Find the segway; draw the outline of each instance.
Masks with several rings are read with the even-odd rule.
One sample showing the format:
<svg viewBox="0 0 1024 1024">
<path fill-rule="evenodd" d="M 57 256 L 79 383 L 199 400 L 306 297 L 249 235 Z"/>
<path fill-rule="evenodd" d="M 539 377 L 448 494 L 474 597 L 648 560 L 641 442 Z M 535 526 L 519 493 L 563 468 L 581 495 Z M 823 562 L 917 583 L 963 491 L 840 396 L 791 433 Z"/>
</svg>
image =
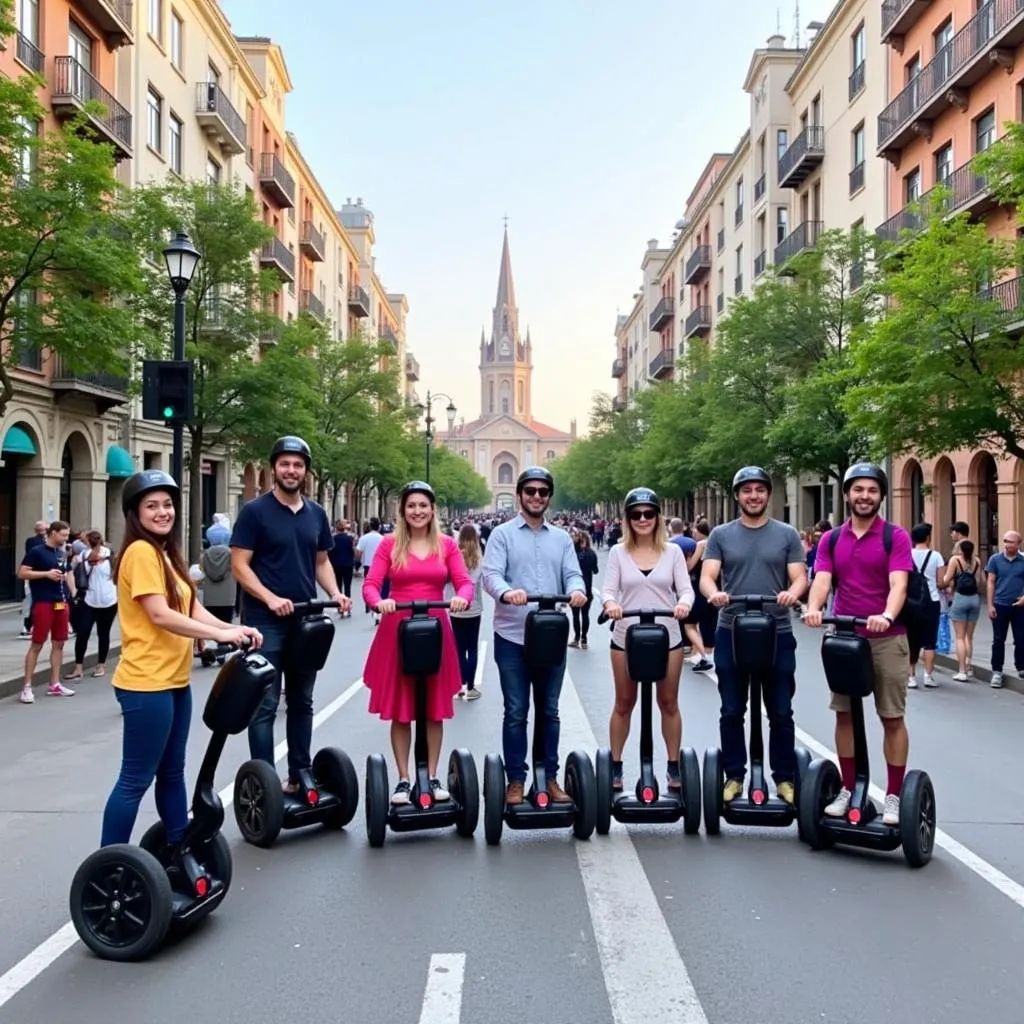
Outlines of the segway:
<svg viewBox="0 0 1024 1024">
<path fill-rule="evenodd" d="M 195 786 L 187 831 L 180 842 L 168 846 L 163 822 L 152 825 L 141 838 L 139 845 L 119 844 L 104 847 L 91 854 L 79 867 L 70 886 L 70 910 L 75 929 L 86 946 L 104 960 L 141 961 L 155 952 L 170 934 L 183 934 L 191 930 L 223 901 L 231 884 L 232 862 L 229 846 L 220 831 L 225 812 L 213 784 L 216 768 L 228 736 L 245 731 L 274 680 L 274 666 L 256 651 L 230 658 L 219 671 L 206 702 L 202 719 L 211 733 Z M 219 655 L 235 650 L 232 645 L 216 648 Z"/>
<path fill-rule="evenodd" d="M 565 790 L 572 799 L 570 803 L 553 803 L 548 792 L 545 765 L 546 746 L 545 737 L 546 724 L 544 686 L 537 681 L 563 662 L 568 648 L 569 618 L 557 609 L 555 604 L 569 602 L 569 595 L 528 595 L 527 603 L 538 603 L 538 608 L 530 611 L 526 617 L 524 643 L 526 659 L 532 676 L 534 727 L 532 746 L 532 784 L 522 803 L 517 805 L 506 805 L 505 767 L 501 756 L 488 753 L 484 763 L 485 837 L 489 845 L 499 845 L 504 824 L 515 830 L 550 829 L 571 827 L 577 839 L 588 839 L 595 829 L 597 806 L 597 787 L 592 760 L 584 750 L 575 750 L 567 756 L 565 770 Z"/>
<path fill-rule="evenodd" d="M 613 790 L 613 767 L 611 749 L 598 749 L 595 766 L 597 794 L 596 830 L 599 835 L 609 834 L 612 817 L 623 823 L 673 823 L 683 818 L 685 834 L 692 835 L 699 831 L 701 816 L 701 781 L 696 752 L 688 747 L 679 749 L 679 761 L 681 789 L 661 797 L 654 767 L 652 713 L 654 685 L 665 677 L 668 665 L 669 635 L 666 627 L 654 621 L 656 617 L 673 618 L 673 609 L 623 610 L 622 618 L 638 618 L 640 622 L 627 626 L 625 648 L 629 675 L 639 685 L 641 706 L 640 773 L 634 796 L 625 793 L 615 794 Z M 598 617 L 598 626 L 609 620 L 603 610 Z"/>
<path fill-rule="evenodd" d="M 705 830 L 708 835 L 719 835 L 721 818 L 733 825 L 768 827 L 787 827 L 797 820 L 802 779 L 810 762 L 810 754 L 802 747 L 795 748 L 796 770 L 793 805 L 769 793 L 764 768 L 764 750 L 761 718 L 763 683 L 770 674 L 775 660 L 777 632 L 775 616 L 764 610 L 764 605 L 777 602 L 776 595 L 730 595 L 730 604 L 743 606 L 733 622 L 732 637 L 734 663 L 741 677 L 747 679 L 750 728 L 749 750 L 750 778 L 745 797 L 739 796 L 727 803 L 723 799 L 725 776 L 720 748 L 710 748 L 705 751 L 703 767 L 704 809 Z"/>
<path fill-rule="evenodd" d="M 370 846 L 376 848 L 383 846 L 388 827 L 395 832 L 407 832 L 443 828 L 454 825 L 459 835 L 468 838 L 473 836 L 479 820 L 479 785 L 475 762 L 470 752 L 463 748 L 454 750 L 449 757 L 448 776 L 449 801 L 435 801 L 430 783 L 427 737 L 427 704 L 430 679 L 440 671 L 443 647 L 442 619 L 428 614 L 431 609 L 448 609 L 449 601 L 414 601 L 396 604 L 396 610 L 411 610 L 412 615 L 399 623 L 399 652 L 403 673 L 415 681 L 415 732 L 414 745 L 415 777 L 408 805 L 392 805 L 386 761 L 382 754 L 372 754 L 367 757 L 365 808 L 367 835 Z"/>
<path fill-rule="evenodd" d="M 261 759 L 252 759 L 242 764 L 236 774 L 234 789 L 234 809 L 237 826 L 246 842 L 261 847 L 271 847 L 281 831 L 321 824 L 328 830 L 340 830 L 350 823 L 358 807 L 359 792 L 357 775 L 349 756 L 339 748 L 325 746 L 314 755 L 311 767 L 299 771 L 299 790 L 293 794 L 284 792 L 275 766 Z M 322 611 L 339 606 L 335 601 L 310 601 L 294 603 L 293 627 L 289 635 L 285 672 L 294 667 L 318 673 L 326 663 L 334 636 L 334 623 Z"/>
<path fill-rule="evenodd" d="M 822 660 L 829 689 L 849 698 L 854 737 L 855 781 L 846 818 L 835 818 L 824 815 L 824 808 L 836 798 L 842 786 L 839 770 L 833 760 L 815 759 L 803 781 L 799 807 L 801 835 L 812 849 L 819 850 L 838 844 L 889 852 L 901 847 L 906 860 L 911 867 L 923 867 L 932 858 L 936 829 L 936 806 L 933 785 L 927 773 L 915 769 L 906 774 L 900 791 L 900 820 L 897 826 L 883 824 L 877 805 L 869 796 L 870 771 L 863 702 L 874 691 L 874 677 L 869 640 L 855 633 L 855 627 L 867 625 L 867 619 L 848 616 L 823 617 L 822 624 L 835 625 L 836 631 L 822 640 Z"/>
</svg>

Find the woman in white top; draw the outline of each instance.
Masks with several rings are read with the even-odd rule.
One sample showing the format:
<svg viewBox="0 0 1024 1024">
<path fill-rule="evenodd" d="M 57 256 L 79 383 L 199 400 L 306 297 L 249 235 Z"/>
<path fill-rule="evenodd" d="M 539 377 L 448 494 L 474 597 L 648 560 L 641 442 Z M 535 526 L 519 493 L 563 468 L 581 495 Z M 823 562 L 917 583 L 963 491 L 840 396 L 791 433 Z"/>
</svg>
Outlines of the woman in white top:
<svg viewBox="0 0 1024 1024">
<path fill-rule="evenodd" d="M 634 488 L 625 498 L 625 529 L 622 542 L 614 547 L 609 556 L 601 598 L 604 612 L 615 622 L 611 644 L 611 657 L 615 686 L 615 702 L 609 725 L 613 770 L 613 790 L 623 790 L 622 752 L 630 729 L 631 715 L 637 699 L 637 683 L 629 677 L 624 647 L 626 626 L 621 617 L 625 608 L 673 607 L 675 617 L 667 622 L 670 647 L 667 675 L 655 685 L 668 759 L 667 779 L 669 791 L 680 791 L 680 779 L 678 758 L 682 740 L 682 721 L 678 704 L 678 693 L 683 661 L 683 643 L 679 622 L 686 618 L 694 601 L 694 593 L 683 553 L 678 546 L 667 542 L 657 495 L 649 488 Z"/>
<path fill-rule="evenodd" d="M 84 590 L 79 586 L 76 597 L 81 604 L 80 615 L 75 638 L 75 666 L 66 679 L 82 679 L 85 654 L 94 623 L 97 629 L 98 643 L 97 665 L 91 674 L 95 677 L 103 676 L 109 651 L 111 630 L 117 614 L 117 591 L 111 575 L 111 550 L 103 545 L 101 533 L 94 530 L 87 533 L 86 538 L 89 548 L 74 557 L 76 583 L 81 582 L 85 584 Z"/>
</svg>

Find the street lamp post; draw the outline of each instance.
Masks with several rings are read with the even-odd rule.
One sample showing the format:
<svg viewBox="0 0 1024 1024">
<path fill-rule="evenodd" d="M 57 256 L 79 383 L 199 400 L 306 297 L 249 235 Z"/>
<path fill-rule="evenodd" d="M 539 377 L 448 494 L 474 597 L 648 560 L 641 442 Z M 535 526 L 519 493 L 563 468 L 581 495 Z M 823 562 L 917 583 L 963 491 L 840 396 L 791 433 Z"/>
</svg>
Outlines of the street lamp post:
<svg viewBox="0 0 1024 1024">
<path fill-rule="evenodd" d="M 425 453 L 425 482 L 430 483 L 430 458 L 433 439 L 432 426 L 436 421 L 432 415 L 432 404 L 439 399 L 448 399 L 446 411 L 449 433 L 449 437 L 453 430 L 457 409 L 450 395 L 443 393 L 432 393 L 429 389 L 424 406 L 426 414 Z"/>
<path fill-rule="evenodd" d="M 173 356 L 174 361 L 185 361 L 185 296 L 201 257 L 186 233 L 179 230 L 171 243 L 163 251 L 168 275 L 175 297 Z M 179 417 L 172 422 L 172 462 L 171 473 L 180 488 L 184 491 L 183 472 L 183 442 L 184 420 Z M 191 415 L 191 410 L 185 411 Z"/>
</svg>

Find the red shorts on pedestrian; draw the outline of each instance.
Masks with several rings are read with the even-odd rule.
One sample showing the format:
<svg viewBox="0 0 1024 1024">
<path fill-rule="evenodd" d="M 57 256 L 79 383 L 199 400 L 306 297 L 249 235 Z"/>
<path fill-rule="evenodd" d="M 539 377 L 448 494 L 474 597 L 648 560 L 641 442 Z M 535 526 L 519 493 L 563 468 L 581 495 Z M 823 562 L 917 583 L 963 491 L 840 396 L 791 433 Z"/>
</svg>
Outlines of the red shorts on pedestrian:
<svg viewBox="0 0 1024 1024">
<path fill-rule="evenodd" d="M 31 643 L 41 646 L 49 638 L 58 643 L 63 643 L 68 639 L 69 633 L 70 610 L 67 602 L 56 603 L 52 602 L 35 602 L 32 606 L 32 630 Z"/>
</svg>

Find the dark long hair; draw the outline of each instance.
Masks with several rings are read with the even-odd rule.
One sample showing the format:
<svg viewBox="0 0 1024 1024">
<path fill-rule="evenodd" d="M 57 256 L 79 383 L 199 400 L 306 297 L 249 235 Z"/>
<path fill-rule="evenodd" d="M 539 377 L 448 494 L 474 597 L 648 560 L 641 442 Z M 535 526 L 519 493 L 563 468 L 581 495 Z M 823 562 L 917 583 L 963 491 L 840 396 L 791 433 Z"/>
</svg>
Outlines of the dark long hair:
<svg viewBox="0 0 1024 1024">
<path fill-rule="evenodd" d="M 126 519 L 124 537 L 114 563 L 113 580 L 117 585 L 120 565 L 123 557 L 129 546 L 136 541 L 142 541 L 151 545 L 159 554 L 164 573 L 166 599 L 169 607 L 182 614 L 190 615 L 196 596 L 196 588 L 189 575 L 176 530 L 172 530 L 166 540 L 158 538 L 142 526 L 136 506 L 129 509 Z M 180 592 L 175 580 L 175 574 L 187 584 L 190 593 L 188 609 L 182 607 Z M 175 502 L 175 523 L 181 511 Z"/>
</svg>

